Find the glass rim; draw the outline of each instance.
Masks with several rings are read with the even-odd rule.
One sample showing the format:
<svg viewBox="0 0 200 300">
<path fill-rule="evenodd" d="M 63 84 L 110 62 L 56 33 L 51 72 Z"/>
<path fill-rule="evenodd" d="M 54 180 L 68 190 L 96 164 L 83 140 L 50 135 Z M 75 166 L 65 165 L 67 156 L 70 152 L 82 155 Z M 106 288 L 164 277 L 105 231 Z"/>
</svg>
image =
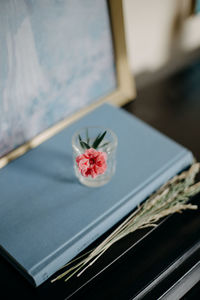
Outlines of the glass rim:
<svg viewBox="0 0 200 300">
<path fill-rule="evenodd" d="M 107 127 L 101 126 L 96 125 L 98 126 L 93 125 L 95 126 L 85 126 L 75 131 L 72 137 L 72 147 L 77 148 L 76 143 L 77 145 L 76 141 L 77 137 L 80 133 L 81 132 L 85 130 L 86 132 L 86 129 L 102 129 L 102 131 L 106 131 L 109 132 L 113 139 L 113 143 L 114 147 L 117 147 L 118 143 L 118 138 L 114 131 L 111 129 Z"/>
</svg>

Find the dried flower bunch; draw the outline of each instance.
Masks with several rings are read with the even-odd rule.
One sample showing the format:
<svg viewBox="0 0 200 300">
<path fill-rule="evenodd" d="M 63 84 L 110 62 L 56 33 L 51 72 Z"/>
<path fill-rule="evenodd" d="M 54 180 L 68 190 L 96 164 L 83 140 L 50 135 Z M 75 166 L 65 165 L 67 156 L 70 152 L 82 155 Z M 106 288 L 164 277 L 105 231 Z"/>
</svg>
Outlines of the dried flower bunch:
<svg viewBox="0 0 200 300">
<path fill-rule="evenodd" d="M 63 267 L 68 267 L 67 270 L 54 279 L 53 278 L 52 282 L 65 277 L 65 282 L 75 275 L 80 276 L 84 271 L 97 261 L 100 256 L 104 253 L 115 243 L 127 235 L 139 229 L 148 227 L 157 226 L 156 222 L 160 219 L 176 212 L 180 213 L 181 212 L 188 209 L 197 209 L 198 207 L 188 202 L 190 198 L 200 192 L 200 182 L 195 183 L 195 176 L 200 170 L 200 163 L 194 163 L 187 172 L 185 171 L 174 177 L 161 187 L 157 192 L 153 194 L 140 206 L 118 227 L 101 243 L 93 250 L 73 260 Z"/>
</svg>

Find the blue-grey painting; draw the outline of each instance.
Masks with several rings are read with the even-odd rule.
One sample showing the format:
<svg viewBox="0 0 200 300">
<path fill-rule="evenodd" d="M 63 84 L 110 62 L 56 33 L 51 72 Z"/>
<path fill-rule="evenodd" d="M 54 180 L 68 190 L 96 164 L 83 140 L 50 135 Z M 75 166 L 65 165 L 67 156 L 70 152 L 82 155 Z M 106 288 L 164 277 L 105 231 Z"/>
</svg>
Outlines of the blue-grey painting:
<svg viewBox="0 0 200 300">
<path fill-rule="evenodd" d="M 0 4 L 0 156 L 4 155 L 59 121 L 113 91 L 117 84 L 111 33 L 107 3 L 105 0 L 2 0 Z"/>
</svg>

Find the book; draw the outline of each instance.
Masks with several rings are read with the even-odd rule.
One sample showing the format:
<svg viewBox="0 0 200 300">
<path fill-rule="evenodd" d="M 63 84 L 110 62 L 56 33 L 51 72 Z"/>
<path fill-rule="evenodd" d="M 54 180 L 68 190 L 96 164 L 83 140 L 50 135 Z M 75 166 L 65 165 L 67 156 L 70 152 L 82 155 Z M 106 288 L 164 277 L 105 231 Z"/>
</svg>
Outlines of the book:
<svg viewBox="0 0 200 300">
<path fill-rule="evenodd" d="M 40 285 L 65 264 L 73 258 L 124 217 L 164 183 L 188 166 L 193 162 L 193 155 L 189 150 L 159 132 L 139 119 L 121 109 L 108 104 L 104 104 L 80 119 L 37 147 L 10 163 L 0 171 L 0 253 L 7 259 L 31 282 L 36 286 Z M 118 135 L 117 162 L 116 173 L 107 185 L 97 188 L 90 188 L 80 184 L 74 174 L 71 141 L 74 131 L 86 126 L 104 126 L 114 131 Z"/>
</svg>

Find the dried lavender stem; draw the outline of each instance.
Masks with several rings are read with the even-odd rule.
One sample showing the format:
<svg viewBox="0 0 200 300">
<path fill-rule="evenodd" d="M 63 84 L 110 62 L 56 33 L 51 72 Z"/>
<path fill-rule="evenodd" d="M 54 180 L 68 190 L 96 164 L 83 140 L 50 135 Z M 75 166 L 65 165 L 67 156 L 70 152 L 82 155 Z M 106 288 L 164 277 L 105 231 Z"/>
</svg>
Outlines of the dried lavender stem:
<svg viewBox="0 0 200 300">
<path fill-rule="evenodd" d="M 197 205 L 187 204 L 189 198 L 200 192 L 200 182 L 194 184 L 196 174 L 200 171 L 200 163 L 194 163 L 187 172 L 185 171 L 174 177 L 161 187 L 157 192 L 153 194 L 140 206 L 119 226 L 101 243 L 93 250 L 86 253 L 67 264 L 68 266 L 78 260 L 77 264 L 73 266 L 51 281 L 53 282 L 64 277 L 68 274 L 71 273 L 65 280 L 66 281 L 70 279 L 74 275 L 78 272 L 78 277 L 92 265 L 115 243 L 127 235 L 139 229 L 157 226 L 156 222 L 166 216 L 177 212 L 179 213 L 187 209 L 197 209 Z"/>
</svg>

